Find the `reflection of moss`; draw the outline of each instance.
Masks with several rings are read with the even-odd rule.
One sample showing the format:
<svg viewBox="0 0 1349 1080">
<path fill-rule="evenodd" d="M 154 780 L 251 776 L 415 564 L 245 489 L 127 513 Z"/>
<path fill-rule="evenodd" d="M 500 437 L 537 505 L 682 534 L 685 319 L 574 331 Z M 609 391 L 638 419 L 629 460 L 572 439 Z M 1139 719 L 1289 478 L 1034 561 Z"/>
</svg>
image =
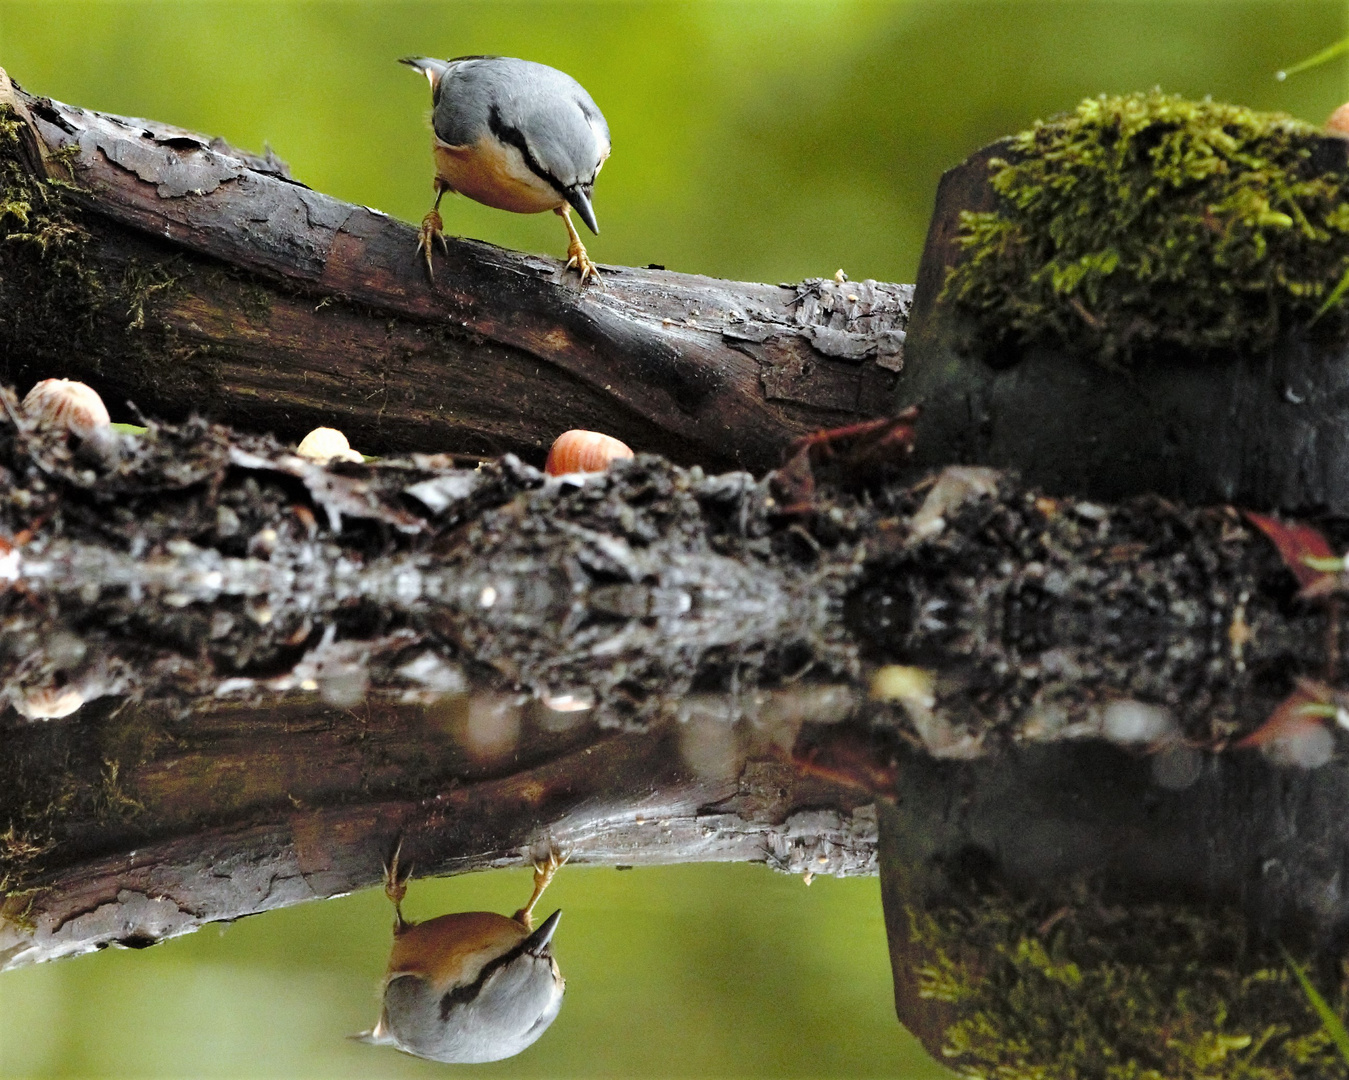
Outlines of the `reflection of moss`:
<svg viewBox="0 0 1349 1080">
<path fill-rule="evenodd" d="M 1195 102 L 1156 92 L 1086 100 L 1071 113 L 1013 137 L 1008 155 L 989 162 L 1000 205 L 994 212 L 962 214 L 963 257 L 948 276 L 943 296 L 974 321 L 974 339 L 994 349 L 1031 344 L 1081 343 L 1107 360 L 1124 361 L 1143 345 L 1190 352 L 1266 349 L 1289 326 L 1308 323 L 1349 266 L 1349 175 L 1343 171 L 1344 151 L 1309 125 L 1285 116 L 1207 101 Z M 1339 308 L 1320 320 L 1328 331 L 1343 331 L 1346 314 Z"/>
<path fill-rule="evenodd" d="M 1106 909 L 1084 897 L 1063 908 L 987 895 L 967 904 L 909 915 L 912 938 L 926 959 L 918 973 L 922 996 L 952 1002 L 960 1017 L 946 1032 L 945 1056 L 963 1076 L 993 1080 L 1187 1080 L 1293 1080 L 1349 1076 L 1278 950 L 1249 936 L 1244 920 L 1233 911 L 1204 916 L 1190 909 L 1158 904 Z M 1349 997 L 1349 967 L 1335 968 L 1338 984 L 1328 998 L 1342 1011 Z"/>
<path fill-rule="evenodd" d="M 45 839 L 37 839 L 28 831 L 20 831 L 11 820 L 6 831 L 0 833 L 0 898 L 8 896 L 15 882 L 20 879 L 25 869 L 32 864 L 52 846 L 52 841 Z"/>
<path fill-rule="evenodd" d="M 9 753 L 0 763 L 0 901 L 25 889 L 29 881 L 42 870 L 42 859 L 56 846 L 58 833 L 74 809 L 87 799 L 87 790 L 69 769 L 70 757 L 59 740 L 39 739 L 38 754 L 22 749 Z M 0 919 L 13 914 L 12 905 L 0 906 Z"/>
</svg>

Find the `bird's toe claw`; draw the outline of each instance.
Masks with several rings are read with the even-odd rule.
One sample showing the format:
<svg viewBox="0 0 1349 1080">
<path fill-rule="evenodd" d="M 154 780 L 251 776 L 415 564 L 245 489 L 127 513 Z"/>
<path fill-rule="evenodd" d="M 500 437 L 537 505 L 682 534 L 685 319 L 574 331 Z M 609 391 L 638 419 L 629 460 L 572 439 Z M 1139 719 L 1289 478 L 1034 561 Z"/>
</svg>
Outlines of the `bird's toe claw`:
<svg viewBox="0 0 1349 1080">
<path fill-rule="evenodd" d="M 433 209 L 424 216 L 418 234 L 417 254 L 424 256 L 429 280 L 434 280 L 433 261 L 433 247 L 438 243 L 445 255 L 449 254 L 448 242 L 443 232 L 443 222 L 438 212 Z"/>
<path fill-rule="evenodd" d="M 597 268 L 588 255 L 584 246 L 577 244 L 568 248 L 568 257 L 565 270 L 576 270 L 580 277 L 580 282 L 583 287 L 592 280 L 599 285 L 603 286 L 603 280 Z"/>
<path fill-rule="evenodd" d="M 573 853 L 569 850 L 564 852 L 550 841 L 547 855 L 543 857 L 534 857 L 533 864 L 536 872 L 550 877 L 561 867 L 566 864 Z"/>
<path fill-rule="evenodd" d="M 400 904 L 406 893 L 406 885 L 412 871 L 412 867 L 404 867 L 400 873 L 399 859 L 401 852 L 401 838 L 389 863 L 384 865 L 384 889 L 388 898 L 396 905 Z"/>
</svg>

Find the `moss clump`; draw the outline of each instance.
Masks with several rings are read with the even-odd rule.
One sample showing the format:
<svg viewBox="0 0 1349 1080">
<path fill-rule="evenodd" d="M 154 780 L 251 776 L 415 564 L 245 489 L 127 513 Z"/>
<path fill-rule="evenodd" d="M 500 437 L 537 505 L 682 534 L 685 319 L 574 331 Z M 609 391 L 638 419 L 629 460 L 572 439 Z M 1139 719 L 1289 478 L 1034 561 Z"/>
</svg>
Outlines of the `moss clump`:
<svg viewBox="0 0 1349 1080">
<path fill-rule="evenodd" d="M 37 179 L 31 176 L 22 163 L 19 142 L 24 123 L 9 105 L 0 105 L 0 241 L 10 245 L 26 246 L 44 258 L 56 258 L 62 268 L 79 270 L 79 263 L 72 258 L 87 238 L 84 230 L 69 217 L 60 194 L 61 182 Z"/>
<path fill-rule="evenodd" d="M 67 194 L 68 182 L 32 176 L 20 148 L 25 123 L 9 105 L 0 105 L 0 371 L 10 382 L 22 375 L 26 381 L 49 374 L 66 374 L 69 353 L 89 351 L 90 334 L 104 297 L 104 288 L 83 262 L 90 237 Z M 69 162 L 69 153 L 53 155 L 61 162 Z"/>
<path fill-rule="evenodd" d="M 1157 93 L 1087 99 L 1073 112 L 1012 137 L 1007 155 L 989 162 L 999 205 L 992 213 L 962 213 L 960 239 L 964 254 L 948 275 L 942 298 L 971 319 L 971 343 L 988 355 L 1037 344 L 1083 346 L 1108 363 L 1126 363 L 1143 350 L 1192 354 L 1266 350 L 1284 330 L 1314 322 L 1329 335 L 1343 334 L 1349 321 L 1338 302 L 1318 321 L 1317 313 L 1349 269 L 1349 178 L 1343 146 L 1299 120 L 1209 101 L 1196 102 Z"/>
<path fill-rule="evenodd" d="M 148 264 L 139 259 L 131 258 L 124 271 L 121 284 L 129 318 L 128 330 L 142 330 L 145 326 L 145 306 L 159 294 L 173 296 L 182 291 L 177 275 L 181 270 L 173 265 L 177 260 Z"/>
<path fill-rule="evenodd" d="M 1248 935 L 1244 919 L 1235 912 L 1203 913 L 1175 905 L 1107 907 L 1083 894 L 1064 907 L 989 894 L 936 910 L 909 911 L 911 939 L 925 959 L 918 972 L 921 995 L 952 1003 L 960 1018 L 946 1030 L 945 1057 L 961 1076 L 985 1080 L 1321 1080 L 1347 1077 L 1349 1072 L 1276 947 Z M 1349 969 L 1339 964 L 1319 980 L 1335 984 L 1327 999 L 1342 1012 L 1349 998 Z"/>
</svg>

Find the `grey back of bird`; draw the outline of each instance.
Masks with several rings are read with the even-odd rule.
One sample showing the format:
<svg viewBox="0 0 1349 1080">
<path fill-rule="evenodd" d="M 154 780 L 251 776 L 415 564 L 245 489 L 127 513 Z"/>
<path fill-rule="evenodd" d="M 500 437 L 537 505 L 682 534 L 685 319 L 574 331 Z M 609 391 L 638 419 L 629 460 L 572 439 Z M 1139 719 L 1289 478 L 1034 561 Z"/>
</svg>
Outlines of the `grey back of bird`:
<svg viewBox="0 0 1349 1080">
<path fill-rule="evenodd" d="M 507 57 L 470 57 L 448 61 L 435 89 L 433 101 L 433 129 L 439 140 L 454 147 L 474 143 L 485 130 L 520 150 L 529 166 L 564 193 L 574 188 L 589 189 L 611 148 L 608 124 L 586 90 L 569 75 L 542 64 Z"/>
<path fill-rule="evenodd" d="M 540 1037 L 559 1012 L 565 985 L 550 954 L 538 955 L 514 950 L 472 987 L 456 987 L 439 995 L 427 980 L 414 974 L 393 977 L 384 989 L 385 1016 L 395 1045 L 411 1054 L 448 1063 L 479 1063 L 500 1060 L 523 1051 Z"/>
</svg>

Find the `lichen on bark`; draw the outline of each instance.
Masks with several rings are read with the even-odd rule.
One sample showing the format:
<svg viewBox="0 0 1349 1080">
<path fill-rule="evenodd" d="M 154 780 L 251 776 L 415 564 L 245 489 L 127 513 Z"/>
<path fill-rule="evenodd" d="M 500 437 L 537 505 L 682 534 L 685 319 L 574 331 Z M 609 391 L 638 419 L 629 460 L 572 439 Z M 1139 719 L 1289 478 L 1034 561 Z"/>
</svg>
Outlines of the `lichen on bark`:
<svg viewBox="0 0 1349 1080">
<path fill-rule="evenodd" d="M 993 357 L 1034 345 L 1077 347 L 1108 363 L 1126 364 L 1147 353 L 1206 355 L 1259 352 L 1288 330 L 1310 326 L 1330 338 L 1344 335 L 1349 319 L 1340 303 L 1317 316 L 1349 268 L 1349 179 L 1344 142 L 1294 118 L 1206 100 L 1191 101 L 1154 92 L 1086 99 L 1074 110 L 1010 138 L 1007 153 L 990 160 L 990 179 L 999 204 L 992 211 L 961 214 L 962 257 L 946 278 L 942 299 L 968 319 L 970 349 Z"/>
</svg>

